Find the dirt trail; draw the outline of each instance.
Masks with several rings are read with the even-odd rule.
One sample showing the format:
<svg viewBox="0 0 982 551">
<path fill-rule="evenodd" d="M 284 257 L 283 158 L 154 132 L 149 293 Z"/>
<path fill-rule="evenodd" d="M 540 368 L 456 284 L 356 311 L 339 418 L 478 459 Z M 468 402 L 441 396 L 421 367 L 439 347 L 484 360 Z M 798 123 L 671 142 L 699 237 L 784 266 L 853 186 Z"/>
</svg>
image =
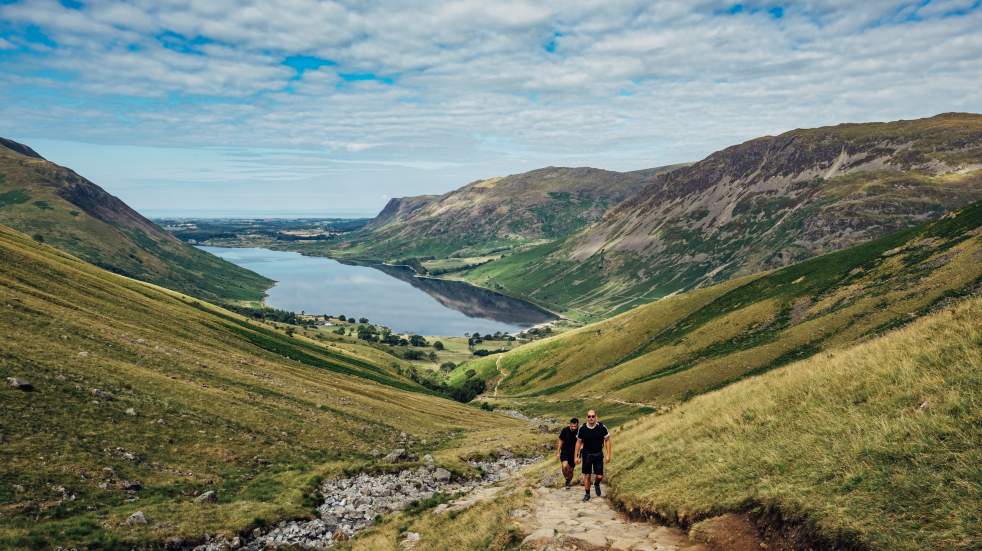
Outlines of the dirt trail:
<svg viewBox="0 0 982 551">
<path fill-rule="evenodd" d="M 534 496 L 531 510 L 522 511 L 519 517 L 526 535 L 522 545 L 536 549 L 569 550 L 664 551 L 706 551 L 707 547 L 691 541 L 681 530 L 631 520 L 621 513 L 615 511 L 606 497 L 594 497 L 588 502 L 581 502 L 583 492 L 581 486 L 568 489 L 540 487 L 533 490 Z"/>
<path fill-rule="evenodd" d="M 496 361 L 496 369 L 499 374 L 498 380 L 496 381 L 493 396 L 497 397 L 498 392 L 498 388 L 502 380 L 510 374 L 510 373 L 504 371 L 501 366 L 501 361 L 504 355 L 499 355 Z"/>
</svg>

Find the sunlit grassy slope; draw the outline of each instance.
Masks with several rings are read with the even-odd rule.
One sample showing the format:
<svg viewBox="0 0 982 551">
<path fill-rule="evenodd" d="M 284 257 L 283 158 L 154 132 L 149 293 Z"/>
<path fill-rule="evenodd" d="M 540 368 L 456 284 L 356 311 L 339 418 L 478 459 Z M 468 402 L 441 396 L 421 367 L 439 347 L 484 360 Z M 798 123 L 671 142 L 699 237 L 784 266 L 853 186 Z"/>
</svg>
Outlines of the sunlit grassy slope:
<svg viewBox="0 0 982 551">
<path fill-rule="evenodd" d="M 655 405 L 668 404 L 828 349 L 849 344 L 909 321 L 947 299 L 977 290 L 982 279 L 982 204 L 977 203 L 955 214 L 869 243 L 816 258 L 769 273 L 735 279 L 722 284 L 670 297 L 596 324 L 521 347 L 503 355 L 498 366 L 506 376 L 500 381 L 499 396 L 536 397 L 543 400 L 564 400 L 583 397 Z M 484 377 L 496 377 L 495 357 L 462 365 L 450 380 L 462 380 L 461 372 L 471 368 Z"/>
<path fill-rule="evenodd" d="M 609 467 L 615 497 L 629 508 L 643 509 L 684 524 L 728 511 L 778 512 L 786 519 L 804 523 L 803 534 L 814 533 L 844 548 L 902 551 L 978 549 L 982 490 L 979 467 L 982 463 L 982 298 L 975 297 L 855 346 L 827 352 L 690 400 L 666 414 L 646 416 L 614 434 L 616 457 Z"/>
<path fill-rule="evenodd" d="M 185 244 L 136 212 L 120 200 L 71 170 L 46 160 L 19 144 L 0 142 L 0 223 L 14 228 L 108 270 L 211 300 L 233 301 L 259 301 L 272 282 L 267 278 Z"/>
<path fill-rule="evenodd" d="M 0 391 L 0 548 L 33 548 L 60 545 L 127 547 L 172 536 L 192 538 L 310 512 L 303 500 L 314 478 L 369 463 L 373 448 L 389 451 L 403 430 L 418 439 L 417 453 L 433 452 L 438 461 L 454 463 L 460 455 L 526 445 L 540 436 L 529 434 L 524 424 L 434 396 L 396 372 L 375 350 L 371 359 L 359 355 L 357 347 L 342 349 L 293 338 L 187 296 L 106 272 L 0 225 L 0 376 L 30 380 L 36 390 L 27 392 L 3 385 Z M 139 509 L 151 520 L 147 527 L 126 527 L 125 518 Z M 194 503 L 196 492 L 218 490 L 218 504 Z M 123 481 L 138 481 L 142 488 L 127 493 Z"/>
</svg>

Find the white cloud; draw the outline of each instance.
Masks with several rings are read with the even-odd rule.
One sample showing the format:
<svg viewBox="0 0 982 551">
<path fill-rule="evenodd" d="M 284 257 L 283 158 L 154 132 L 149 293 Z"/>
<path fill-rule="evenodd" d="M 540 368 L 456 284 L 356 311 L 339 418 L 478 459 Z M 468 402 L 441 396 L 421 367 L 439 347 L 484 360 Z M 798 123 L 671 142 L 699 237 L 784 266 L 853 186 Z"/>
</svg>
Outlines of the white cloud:
<svg viewBox="0 0 982 551">
<path fill-rule="evenodd" d="M 526 164 L 588 164 L 625 169 L 696 159 L 720 147 L 761 134 L 837 122 L 909 118 L 953 110 L 982 111 L 982 94 L 977 81 L 982 71 L 982 14 L 976 3 L 953 1 L 900 4 L 884 1 L 815 0 L 785 6 L 780 18 L 770 11 L 774 4 L 747 1 L 739 14 L 726 14 L 733 4 L 712 0 L 695 2 L 595 1 L 358 3 L 287 0 L 241 2 L 230 0 L 94 0 L 78 11 L 47 0 L 0 5 L 0 16 L 14 31 L 0 41 L 0 50 L 30 42 L 17 28 L 36 27 L 58 45 L 52 49 L 34 40 L 31 53 L 0 56 L 0 118 L 21 135 L 109 143 L 326 149 L 349 170 L 409 169 L 457 174 L 463 183 L 475 167 L 506 172 Z M 315 56 L 331 62 L 297 69 L 283 63 L 290 56 Z M 48 88 L 40 101 L 34 90 Z"/>
</svg>

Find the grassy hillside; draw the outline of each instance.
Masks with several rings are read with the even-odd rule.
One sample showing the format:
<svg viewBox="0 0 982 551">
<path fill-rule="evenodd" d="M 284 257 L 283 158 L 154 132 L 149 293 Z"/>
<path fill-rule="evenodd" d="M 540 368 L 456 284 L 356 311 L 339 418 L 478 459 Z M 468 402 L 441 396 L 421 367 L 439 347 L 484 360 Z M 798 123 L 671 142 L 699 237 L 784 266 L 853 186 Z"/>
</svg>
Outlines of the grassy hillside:
<svg viewBox="0 0 982 551">
<path fill-rule="evenodd" d="M 566 400 L 586 397 L 656 406 L 669 404 L 826 350 L 847 345 L 905 323 L 952 298 L 979 291 L 982 281 L 982 202 L 941 219 L 858 246 L 822 256 L 771 272 L 742 278 L 660 300 L 602 322 L 523 346 L 501 356 L 459 366 L 450 381 L 464 381 L 461 372 L 472 369 L 485 379 L 504 374 L 497 386 L 499 397 L 537 397 L 527 401 Z"/>
<path fill-rule="evenodd" d="M 684 524 L 731 511 L 747 511 L 763 525 L 776 528 L 778 518 L 800 525 L 798 549 L 817 536 L 842 548 L 900 551 L 978 549 L 979 539 L 980 465 L 982 461 L 982 299 L 975 297 L 884 335 L 851 347 L 822 354 L 688 401 L 667 414 L 648 416 L 629 424 L 614 435 L 615 458 L 609 467 L 614 497 L 630 509 L 641 510 Z"/>
<path fill-rule="evenodd" d="M 652 177 L 642 190 L 607 213 L 600 221 L 561 242 L 554 242 L 491 261 L 459 275 L 472 283 L 530 299 L 550 309 L 585 321 L 602 318 L 673 293 L 786 265 L 896 232 L 982 199 L 982 115 L 956 113 L 909 121 L 844 125 L 798 130 L 753 140 L 716 152 L 698 163 Z"/>
<path fill-rule="evenodd" d="M 185 244 L 134 211 L 120 200 L 74 172 L 44 159 L 27 147 L 5 139 L 0 145 L 0 223 L 12 227 L 106 269 L 210 300 L 237 301 L 258 301 L 272 282 L 268 279 Z"/>
<path fill-rule="evenodd" d="M 0 225 L 0 377 L 24 378 L 35 387 L 30 393 L 4 384 L 0 391 L 0 548 L 40 548 L 54 545 L 128 548 L 172 536 L 195 538 L 207 533 L 226 532 L 311 512 L 304 499 L 317 478 L 372 463 L 372 449 L 390 450 L 403 430 L 417 440 L 413 452 L 434 454 L 438 462 L 453 464 L 462 455 L 506 447 L 521 447 L 539 439 L 522 423 L 433 396 L 396 371 L 400 361 L 375 350 L 361 354 L 358 344 L 326 345 L 285 334 L 184 295 L 104 271 Z M 139 509 L 151 520 L 147 526 L 127 526 L 124 519 Z M 194 496 L 205 490 L 218 491 L 218 503 L 195 503 Z"/>
</svg>

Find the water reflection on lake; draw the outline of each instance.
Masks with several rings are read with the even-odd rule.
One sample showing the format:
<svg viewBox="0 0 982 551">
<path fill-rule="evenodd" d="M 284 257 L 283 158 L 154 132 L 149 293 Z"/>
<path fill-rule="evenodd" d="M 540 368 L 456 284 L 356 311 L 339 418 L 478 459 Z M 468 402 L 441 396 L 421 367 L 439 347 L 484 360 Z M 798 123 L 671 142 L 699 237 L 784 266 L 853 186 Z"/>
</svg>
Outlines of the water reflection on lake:
<svg viewBox="0 0 982 551">
<path fill-rule="evenodd" d="M 364 317 L 397 331 L 431 335 L 460 335 L 476 331 L 487 333 L 516 331 L 553 318 L 550 314 L 528 303 L 463 283 L 429 278 L 418 278 L 409 269 L 383 266 L 375 267 L 344 264 L 328 258 L 303 256 L 298 253 L 257 248 L 231 248 L 202 246 L 201 249 L 277 281 L 269 291 L 266 303 L 276 308 L 300 312 Z"/>
</svg>

